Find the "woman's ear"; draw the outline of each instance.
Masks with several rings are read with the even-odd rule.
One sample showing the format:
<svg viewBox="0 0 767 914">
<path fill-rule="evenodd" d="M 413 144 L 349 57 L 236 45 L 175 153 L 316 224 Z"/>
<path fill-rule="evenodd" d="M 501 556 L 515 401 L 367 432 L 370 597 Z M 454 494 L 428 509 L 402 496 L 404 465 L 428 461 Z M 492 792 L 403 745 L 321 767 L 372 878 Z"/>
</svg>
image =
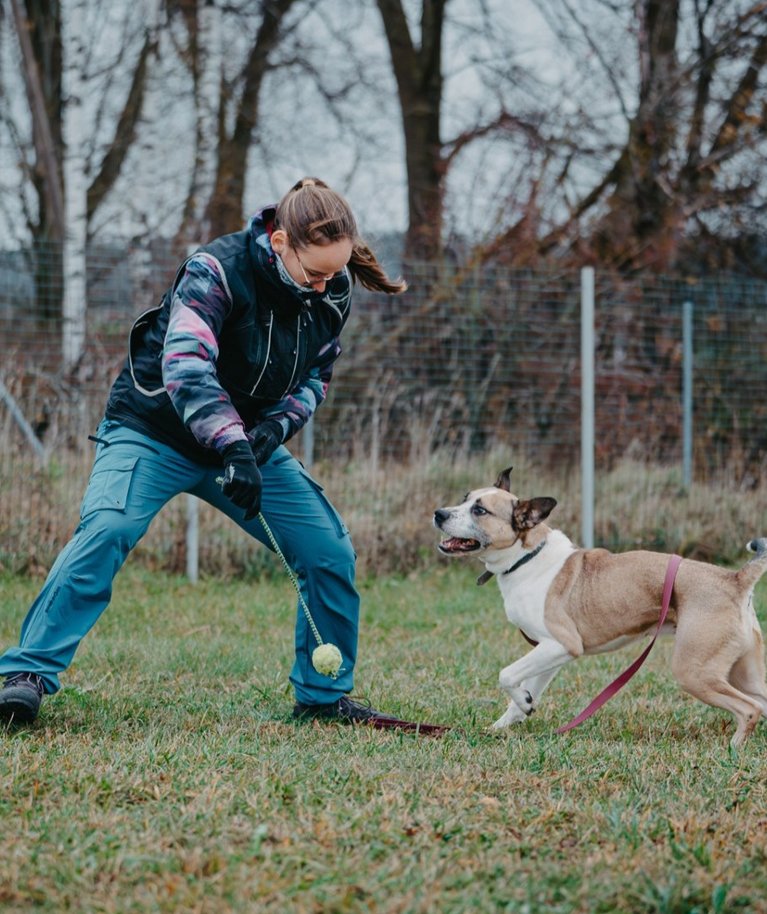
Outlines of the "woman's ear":
<svg viewBox="0 0 767 914">
<path fill-rule="evenodd" d="M 282 229 L 276 229 L 272 232 L 271 239 L 271 244 L 272 248 L 276 253 L 281 254 L 289 245 L 287 233 Z"/>
</svg>

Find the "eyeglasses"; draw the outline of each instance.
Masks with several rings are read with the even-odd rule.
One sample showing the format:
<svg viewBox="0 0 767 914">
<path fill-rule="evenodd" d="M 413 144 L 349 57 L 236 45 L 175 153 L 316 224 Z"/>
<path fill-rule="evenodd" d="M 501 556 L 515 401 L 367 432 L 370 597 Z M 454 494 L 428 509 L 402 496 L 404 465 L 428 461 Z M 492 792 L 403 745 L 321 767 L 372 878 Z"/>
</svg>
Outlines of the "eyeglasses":
<svg viewBox="0 0 767 914">
<path fill-rule="evenodd" d="M 315 271 L 306 269 L 299 256 L 297 249 L 293 247 L 295 255 L 303 274 L 307 286 L 313 286 L 322 282 L 329 282 L 335 277 L 339 275 L 340 271 L 329 274 L 321 274 Z"/>
</svg>

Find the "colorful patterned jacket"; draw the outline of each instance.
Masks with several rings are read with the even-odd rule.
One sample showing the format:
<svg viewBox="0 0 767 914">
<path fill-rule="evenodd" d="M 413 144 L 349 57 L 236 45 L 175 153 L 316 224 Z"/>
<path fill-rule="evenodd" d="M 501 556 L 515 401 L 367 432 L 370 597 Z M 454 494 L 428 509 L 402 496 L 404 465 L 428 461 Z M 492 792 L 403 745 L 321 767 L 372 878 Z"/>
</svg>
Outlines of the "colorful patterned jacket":
<svg viewBox="0 0 767 914">
<path fill-rule="evenodd" d="M 248 433 L 267 417 L 279 421 L 285 442 L 308 421 L 326 396 L 334 363 L 342 351 L 338 340 L 350 313 L 351 279 L 347 269 L 328 282 L 323 293 L 306 290 L 288 281 L 280 271 L 270 241 L 274 210 L 273 206 L 254 216 L 246 230 L 221 237 L 201 248 L 179 268 L 175 281 L 157 306 L 141 315 L 130 330 L 128 357 L 109 394 L 106 417 L 115 419 L 173 446 L 191 458 L 209 464 L 220 464 L 220 454 L 227 445 L 238 440 L 248 440 Z"/>
</svg>

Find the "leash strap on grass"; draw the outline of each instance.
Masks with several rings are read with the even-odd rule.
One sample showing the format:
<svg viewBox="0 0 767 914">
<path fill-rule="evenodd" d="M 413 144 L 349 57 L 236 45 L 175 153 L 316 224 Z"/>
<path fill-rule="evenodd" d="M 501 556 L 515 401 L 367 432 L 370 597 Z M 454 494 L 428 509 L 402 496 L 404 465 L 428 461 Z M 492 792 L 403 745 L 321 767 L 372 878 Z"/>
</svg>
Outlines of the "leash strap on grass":
<svg viewBox="0 0 767 914">
<path fill-rule="evenodd" d="M 669 559 L 664 584 L 660 617 L 654 636 L 642 654 L 622 673 L 599 694 L 587 707 L 568 723 L 558 728 L 555 732 L 561 734 L 578 726 L 591 716 L 626 684 L 642 665 L 653 646 L 665 621 L 669 607 L 675 579 L 678 568 L 683 558 L 677 555 L 672 555 Z"/>
</svg>

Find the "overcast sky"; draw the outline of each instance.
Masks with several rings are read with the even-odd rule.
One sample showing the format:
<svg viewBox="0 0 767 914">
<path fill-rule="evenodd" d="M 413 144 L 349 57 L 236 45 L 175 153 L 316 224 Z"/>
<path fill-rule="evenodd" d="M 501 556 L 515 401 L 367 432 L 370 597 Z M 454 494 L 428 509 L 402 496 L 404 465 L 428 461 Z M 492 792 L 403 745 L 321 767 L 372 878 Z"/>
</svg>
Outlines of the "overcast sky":
<svg viewBox="0 0 767 914">
<path fill-rule="evenodd" d="M 245 203 L 247 213 L 277 199 L 296 179 L 315 173 L 348 195 L 364 233 L 372 236 L 406 228 L 407 202 L 401 121 L 391 64 L 377 8 L 373 2 L 349 4 L 346 0 L 323 0 L 312 14 L 299 4 L 295 33 L 302 53 L 310 59 L 327 90 L 345 88 L 337 108 L 365 139 L 351 142 L 348 127 L 329 115 L 326 103 L 310 77 L 287 64 L 268 75 L 261 93 L 259 130 L 248 168 Z M 113 192 L 97 214 L 95 230 L 108 236 L 172 235 L 178 223 L 192 166 L 194 125 L 188 74 L 179 66 L 167 33 L 154 66 L 141 130 Z M 497 71 L 522 63 L 536 72 L 544 103 L 564 108 L 569 101 L 553 88 L 564 74 L 565 60 L 535 0 L 483 0 L 493 25 L 490 35 L 476 36 L 478 0 L 451 0 L 446 10 L 457 28 L 447 28 L 442 65 L 446 80 L 442 135 L 444 141 L 483 116 L 491 116 L 497 101 L 481 86 L 476 59 L 492 60 Z M 85 100 L 86 147 L 98 147 L 110 134 L 127 89 L 127 75 L 141 43 L 143 25 L 157 0 L 144 0 L 128 6 L 119 0 L 87 0 L 88 69 L 93 75 L 93 89 Z M 472 234 L 488 230 L 499 187 L 514 164 L 508 145 L 485 143 L 465 154 L 450 173 L 447 221 Z M 10 17 L 3 17 L 3 85 L 18 89 L 5 95 L 7 109 L 23 126 L 25 102 Z M 0 191 L 3 195 L 6 222 L 23 223 L 17 202 L 19 179 L 7 135 L 0 150 Z M 222 39 L 225 67 L 230 74 L 242 63 L 256 28 L 248 35 L 229 17 Z M 290 41 L 278 48 L 274 58 L 281 62 L 296 52 Z M 357 75 L 351 58 L 363 50 L 364 76 Z M 411 2 L 408 9 L 413 14 L 421 3 Z M 349 54 L 345 56 L 342 41 L 349 41 Z M 411 22 L 418 41 L 417 20 Z"/>
</svg>

